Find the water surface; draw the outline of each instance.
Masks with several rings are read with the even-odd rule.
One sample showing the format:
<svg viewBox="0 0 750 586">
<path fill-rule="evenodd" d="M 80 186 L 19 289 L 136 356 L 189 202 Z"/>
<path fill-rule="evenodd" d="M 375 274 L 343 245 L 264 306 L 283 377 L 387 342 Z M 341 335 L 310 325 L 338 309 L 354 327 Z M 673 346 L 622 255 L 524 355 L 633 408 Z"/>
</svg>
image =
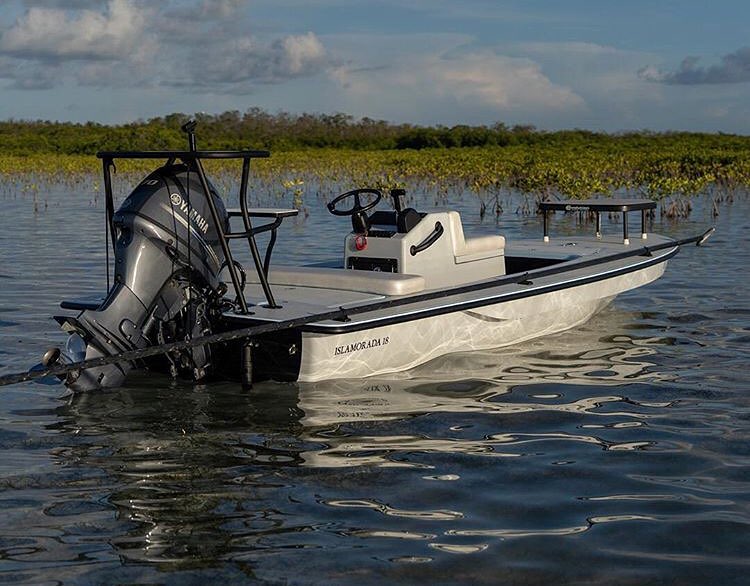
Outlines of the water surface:
<svg viewBox="0 0 750 586">
<path fill-rule="evenodd" d="M 746 584 L 750 543 L 750 399 L 747 392 L 750 339 L 748 197 L 739 197 L 721 208 L 717 232 L 707 248 L 684 247 L 658 283 L 622 296 L 604 312 L 572 331 L 499 350 L 452 355 L 387 379 L 346 380 L 311 384 L 261 384 L 248 393 L 233 384 L 192 385 L 162 377 L 133 377 L 123 389 L 72 397 L 62 387 L 30 383 L 0 389 L 0 582 L 38 584 L 261 582 L 280 583 L 696 583 Z M 39 197 L 35 212 L 31 196 L 0 192 L 0 374 L 22 370 L 65 338 L 50 318 L 62 298 L 101 293 L 104 286 L 103 209 L 94 195 L 60 189 Z M 302 254 L 317 261 L 338 255 L 348 224 L 323 213 L 321 200 L 307 199 L 308 216 L 283 225 L 276 259 L 291 262 Z M 676 223 L 658 218 L 654 230 L 678 237 L 698 233 L 714 221 L 705 197 L 688 220 Z M 499 225 L 508 238 L 542 234 L 537 218 L 515 215 L 509 203 Z M 479 222 L 477 203 L 470 196 L 449 203 L 463 209 L 469 234 L 497 230 L 492 222 Z M 557 230 L 573 231 L 575 222 L 558 220 Z"/>
</svg>

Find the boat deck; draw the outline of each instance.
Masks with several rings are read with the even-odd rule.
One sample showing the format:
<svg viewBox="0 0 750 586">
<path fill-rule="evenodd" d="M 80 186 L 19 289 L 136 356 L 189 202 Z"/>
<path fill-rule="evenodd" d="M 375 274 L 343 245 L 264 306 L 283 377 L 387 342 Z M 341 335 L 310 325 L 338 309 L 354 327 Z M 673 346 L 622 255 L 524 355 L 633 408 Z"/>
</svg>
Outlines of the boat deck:
<svg viewBox="0 0 750 586">
<path fill-rule="evenodd" d="M 224 314 L 226 320 L 241 327 L 257 323 L 277 322 L 311 316 L 339 309 L 357 309 L 344 321 L 323 321 L 304 326 L 303 331 L 336 332 L 364 329 L 393 321 L 407 321 L 444 312 L 469 309 L 571 287 L 642 269 L 665 261 L 676 252 L 676 248 L 663 249 L 650 256 L 646 254 L 621 258 L 622 253 L 643 249 L 638 244 L 624 245 L 621 239 L 572 237 L 558 239 L 546 243 L 539 240 L 518 240 L 505 248 L 507 263 L 528 268 L 512 274 L 442 290 L 426 290 L 406 295 L 387 295 L 341 288 L 346 279 L 339 279 L 337 287 L 299 284 L 275 284 L 271 272 L 271 282 L 276 300 L 281 307 L 270 308 L 264 303 L 252 305 L 252 300 L 263 299 L 263 292 L 259 284 L 248 283 L 245 292 L 251 313 L 244 315 L 231 311 Z M 671 239 L 651 234 L 647 240 L 639 241 L 652 246 L 668 243 Z M 373 305 L 373 311 L 362 310 Z M 378 273 L 369 273 L 373 278 Z"/>
</svg>

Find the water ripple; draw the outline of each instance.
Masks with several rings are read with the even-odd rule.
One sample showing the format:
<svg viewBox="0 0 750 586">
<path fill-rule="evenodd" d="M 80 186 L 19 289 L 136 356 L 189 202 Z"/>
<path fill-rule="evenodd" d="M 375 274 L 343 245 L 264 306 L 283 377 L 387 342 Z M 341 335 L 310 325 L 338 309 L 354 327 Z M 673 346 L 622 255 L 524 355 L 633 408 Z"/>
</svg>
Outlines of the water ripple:
<svg viewBox="0 0 750 586">
<path fill-rule="evenodd" d="M 612 306 L 575 330 L 508 348 L 448 356 L 390 378 L 302 384 L 260 384 L 248 392 L 234 384 L 189 385 L 152 375 L 132 378 L 122 390 L 71 397 L 59 386 L 19 385 L 4 390 L 0 407 L 0 581 L 15 583 L 363 583 L 612 583 L 741 584 L 745 579 L 750 521 L 750 400 L 747 376 L 750 307 L 741 291 L 750 251 L 743 219 L 750 216 L 750 198 L 737 198 L 707 249 L 684 248 L 658 282 L 618 298 Z M 38 362 L 40 352 L 63 339 L 51 319 L 61 298 L 101 294 L 105 281 L 101 202 L 91 206 L 91 193 L 65 193 L 68 206 L 33 215 L 28 199 L 4 198 L 2 262 L 9 258 L 36 271 L 0 270 L 0 371 L 7 372 Z M 328 220 L 319 201 L 310 201 L 310 217 L 283 226 L 275 259 L 288 263 L 312 248 L 319 261 L 338 254 L 343 227 Z M 504 215 L 501 228 L 508 237 L 539 235 L 536 218 Z M 655 227 L 678 236 L 698 233 L 711 218 L 709 211 L 681 224 Z M 497 228 L 480 224 L 469 197 L 463 205 L 469 234 L 489 233 Z M 66 279 L 40 281 L 39 275 L 58 274 L 60 258 L 66 258 Z M 291 202 L 271 200 L 259 205 L 286 205 Z M 33 243 L 16 235 L 37 233 Z"/>
<path fill-rule="evenodd" d="M 329 500 L 323 502 L 330 506 L 342 508 L 362 508 L 375 510 L 385 515 L 399 517 L 414 519 L 436 521 L 445 521 L 463 518 L 462 513 L 456 511 L 446 510 L 412 510 L 398 509 L 385 504 L 374 501 L 366 500 Z"/>
</svg>

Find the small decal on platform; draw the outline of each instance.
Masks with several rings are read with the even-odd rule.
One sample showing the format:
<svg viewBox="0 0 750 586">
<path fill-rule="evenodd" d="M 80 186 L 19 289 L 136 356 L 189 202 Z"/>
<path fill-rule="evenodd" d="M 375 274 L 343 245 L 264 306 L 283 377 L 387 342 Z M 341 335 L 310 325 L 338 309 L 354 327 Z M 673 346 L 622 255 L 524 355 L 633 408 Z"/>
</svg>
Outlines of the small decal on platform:
<svg viewBox="0 0 750 586">
<path fill-rule="evenodd" d="M 342 355 L 367 349 L 377 348 L 389 344 L 389 337 L 386 336 L 381 338 L 373 338 L 350 344 L 343 345 L 335 347 L 334 354 L 335 356 Z"/>
</svg>

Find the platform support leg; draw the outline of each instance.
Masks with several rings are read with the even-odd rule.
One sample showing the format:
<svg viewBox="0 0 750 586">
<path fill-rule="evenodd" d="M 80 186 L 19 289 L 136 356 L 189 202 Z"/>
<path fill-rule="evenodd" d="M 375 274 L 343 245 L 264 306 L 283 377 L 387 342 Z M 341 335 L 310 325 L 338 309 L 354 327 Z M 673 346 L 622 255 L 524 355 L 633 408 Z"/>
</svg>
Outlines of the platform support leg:
<svg viewBox="0 0 750 586">
<path fill-rule="evenodd" d="M 241 366 L 241 380 L 243 389 L 248 390 L 252 388 L 253 384 L 253 359 L 252 355 L 254 344 L 251 340 L 246 340 L 242 347 Z"/>
</svg>

